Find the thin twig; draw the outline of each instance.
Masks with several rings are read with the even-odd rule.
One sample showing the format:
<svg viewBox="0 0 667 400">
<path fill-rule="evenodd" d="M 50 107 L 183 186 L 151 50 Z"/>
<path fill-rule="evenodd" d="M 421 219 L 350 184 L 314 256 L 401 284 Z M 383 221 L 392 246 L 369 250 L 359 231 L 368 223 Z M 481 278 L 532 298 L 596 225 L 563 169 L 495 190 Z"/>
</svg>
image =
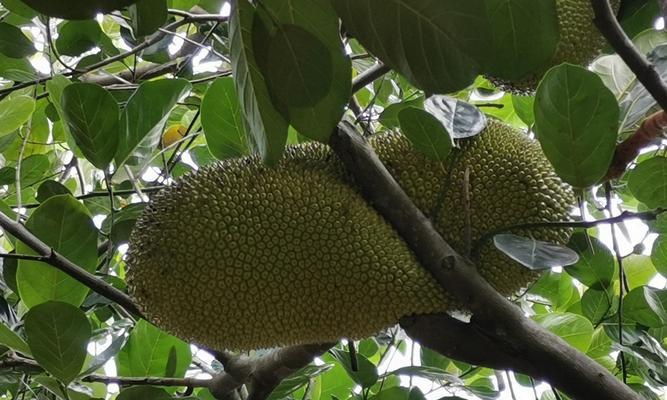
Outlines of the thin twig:
<svg viewBox="0 0 667 400">
<path fill-rule="evenodd" d="M 491 231 L 483 235 L 478 239 L 473 248 L 473 254 L 477 254 L 483 245 L 492 239 L 495 235 L 516 230 L 526 230 L 542 228 L 562 229 L 565 228 L 579 228 L 586 229 L 598 226 L 604 224 L 614 224 L 623 222 L 627 220 L 634 219 L 645 221 L 653 221 L 661 214 L 667 212 L 667 208 L 658 208 L 650 211 L 638 212 L 624 211 L 617 216 L 608 218 L 589 221 L 564 221 L 542 222 L 520 224 L 499 228 Z"/>
</svg>

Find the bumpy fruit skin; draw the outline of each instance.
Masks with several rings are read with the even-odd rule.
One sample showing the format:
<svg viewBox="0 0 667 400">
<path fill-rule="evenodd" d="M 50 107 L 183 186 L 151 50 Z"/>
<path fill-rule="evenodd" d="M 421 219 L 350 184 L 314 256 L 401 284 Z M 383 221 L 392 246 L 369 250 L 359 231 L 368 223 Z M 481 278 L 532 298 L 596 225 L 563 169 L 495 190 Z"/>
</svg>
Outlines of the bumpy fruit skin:
<svg viewBox="0 0 667 400">
<path fill-rule="evenodd" d="M 459 141 L 460 151 L 452 158 L 447 170 L 414 150 L 409 142 L 398 134 L 375 137 L 373 144 L 382 161 L 398 182 L 419 208 L 435 222 L 435 226 L 449 244 L 462 254 L 466 252 L 466 209 L 464 205 L 465 171 L 470 170 L 467 186 L 469 197 L 469 207 L 471 244 L 475 244 L 482 235 L 488 232 L 524 223 L 557 221 L 567 220 L 574 202 L 574 197 L 569 186 L 560 180 L 543 154 L 538 144 L 513 128 L 495 120 L 490 120 L 484 132 L 471 140 Z M 502 295 L 509 296 L 533 281 L 538 275 L 513 261 L 494 247 L 492 243 L 487 243 L 479 252 L 477 264 L 480 272 Z M 528 231 L 515 230 L 513 233 L 541 240 L 564 244 L 568 240 L 570 232 L 566 230 L 541 229 Z"/>
<path fill-rule="evenodd" d="M 493 78 L 490 79 L 501 89 L 517 94 L 531 94 L 535 90 L 540 79 L 549 68 L 566 62 L 577 65 L 587 66 L 598 56 L 604 47 L 605 41 L 593 22 L 594 13 L 589 0 L 556 0 L 556 10 L 559 23 L 559 30 L 560 38 L 553 58 L 547 67 L 526 78 L 516 82 L 510 82 Z M 620 0 L 611 0 L 612 8 L 617 12 L 620 6 Z"/>
<path fill-rule="evenodd" d="M 243 350 L 280 345 L 334 341 L 343 336 L 364 337 L 396 322 L 401 316 L 415 312 L 436 312 L 443 309 L 444 295 L 392 229 L 343 179 L 342 167 L 323 145 L 292 147 L 275 169 L 267 168 L 256 158 L 234 159 L 186 176 L 178 183 L 154 197 L 133 232 L 128 260 L 128 282 L 137 301 L 154 323 L 180 337 L 211 348 Z"/>
<path fill-rule="evenodd" d="M 189 175 L 154 197 L 133 230 L 127 259 L 129 287 L 133 296 L 153 323 L 182 338 L 209 348 L 243 350 L 300 343 L 317 343 L 369 336 L 406 315 L 438 312 L 462 308 L 446 295 L 422 267 L 394 230 L 362 199 L 336 157 L 322 144 L 311 144 L 291 147 L 276 168 L 264 167 L 258 158 L 248 157 L 222 162 Z M 405 138 L 397 134 L 378 135 L 372 142 L 381 158 L 422 210 L 436 218 L 438 230 L 461 251 L 464 246 L 462 234 L 465 223 L 461 193 L 464 168 L 470 167 L 471 216 L 473 241 L 487 230 L 523 222 L 565 220 L 572 195 L 552 171 L 538 146 L 518 131 L 492 120 L 484 132 L 475 139 L 463 141 L 448 179 L 443 167 L 416 152 Z M 536 277 L 487 245 L 482 252 L 479 267 L 483 275 L 503 293 L 510 295 Z M 530 232 L 537 239 L 565 242 L 568 232 Z M 442 209 L 436 216 L 433 211 L 439 203 Z"/>
</svg>

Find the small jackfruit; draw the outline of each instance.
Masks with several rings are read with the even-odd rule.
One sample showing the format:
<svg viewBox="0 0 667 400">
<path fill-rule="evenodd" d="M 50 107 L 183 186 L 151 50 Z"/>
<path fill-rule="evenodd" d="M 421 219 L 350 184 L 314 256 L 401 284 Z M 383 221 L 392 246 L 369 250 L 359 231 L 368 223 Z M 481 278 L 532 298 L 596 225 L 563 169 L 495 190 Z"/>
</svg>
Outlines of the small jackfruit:
<svg viewBox="0 0 667 400">
<path fill-rule="evenodd" d="M 227 160 L 186 176 L 153 198 L 132 232 L 127 260 L 129 289 L 150 320 L 160 327 L 184 339 L 210 348 L 241 350 L 305 343 L 319 343 L 368 336 L 408 315 L 461 309 L 418 263 L 414 255 L 390 225 L 363 200 L 337 157 L 324 145 L 313 143 L 288 148 L 283 160 L 274 168 L 265 167 L 256 156 Z M 461 196 L 464 170 L 470 169 L 469 187 L 472 240 L 488 230 L 522 223 L 566 219 L 572 199 L 569 189 L 556 177 L 537 144 L 518 131 L 493 120 L 479 137 L 463 141 L 449 169 L 418 154 L 400 134 L 381 134 L 371 140 L 380 157 L 418 206 L 433 219 L 443 236 L 461 251 L 465 224 Z M 481 273 L 501 292 L 508 295 L 535 279 L 535 274 L 518 265 L 488 245 L 482 251 L 479 266 Z M 539 231 L 530 232 L 537 239 L 565 242 L 568 232 Z"/>
<path fill-rule="evenodd" d="M 491 79 L 499 88 L 517 94 L 530 94 L 535 90 L 540 79 L 549 68 L 566 62 L 577 65 L 587 66 L 599 55 L 605 44 L 605 39 L 596 27 L 593 21 L 595 16 L 589 0 L 556 0 L 556 11 L 559 24 L 559 41 L 552 60 L 541 70 L 519 81 L 513 82 L 492 78 Z M 618 11 L 620 4 L 620 0 L 611 0 L 613 10 Z"/>
</svg>

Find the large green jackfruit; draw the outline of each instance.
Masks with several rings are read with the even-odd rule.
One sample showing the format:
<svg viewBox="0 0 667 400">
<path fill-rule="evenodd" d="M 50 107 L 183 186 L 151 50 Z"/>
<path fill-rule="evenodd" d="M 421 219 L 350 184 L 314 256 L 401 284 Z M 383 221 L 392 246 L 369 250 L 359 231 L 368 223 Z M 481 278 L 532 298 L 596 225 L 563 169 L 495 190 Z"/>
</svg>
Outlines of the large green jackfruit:
<svg viewBox="0 0 667 400">
<path fill-rule="evenodd" d="M 587 66 L 599 55 L 605 44 L 605 40 L 593 22 L 594 13 L 589 0 L 556 0 L 556 10 L 559 23 L 559 41 L 552 60 L 541 70 L 517 82 L 511 82 L 503 80 L 492 79 L 501 89 L 520 94 L 530 93 L 535 90 L 539 81 L 545 72 L 550 68 L 565 62 L 577 65 Z M 611 0 L 612 7 L 616 12 L 620 5 L 620 0 Z"/>
<path fill-rule="evenodd" d="M 243 350 L 300 343 L 315 343 L 365 337 L 395 323 L 402 316 L 463 308 L 448 297 L 419 263 L 391 226 L 361 198 L 340 162 L 324 144 L 309 144 L 289 148 L 283 160 L 274 168 L 265 167 L 257 157 L 228 160 L 186 176 L 171 187 L 154 196 L 133 231 L 127 259 L 129 290 L 152 322 L 183 339 L 212 348 Z M 471 216 L 472 240 L 489 230 L 525 222 L 563 220 L 572 202 L 570 190 L 555 176 L 538 145 L 514 129 L 493 120 L 478 138 L 463 141 L 448 171 L 416 152 L 401 134 L 380 134 L 371 141 L 381 158 L 422 211 L 433 217 L 443 236 L 461 251 L 465 221 L 461 200 L 464 170 L 470 169 Z M 509 295 L 533 280 L 536 276 L 487 245 L 478 264 L 482 274 L 502 293 Z M 535 238 L 564 243 L 568 233 L 563 231 L 531 231 Z"/>
</svg>

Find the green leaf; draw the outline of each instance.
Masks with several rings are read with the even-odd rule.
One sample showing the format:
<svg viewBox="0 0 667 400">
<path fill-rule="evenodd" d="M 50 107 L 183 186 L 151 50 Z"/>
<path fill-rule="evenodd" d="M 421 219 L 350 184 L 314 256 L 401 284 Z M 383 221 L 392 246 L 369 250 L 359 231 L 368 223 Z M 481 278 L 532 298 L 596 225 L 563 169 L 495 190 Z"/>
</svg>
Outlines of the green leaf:
<svg viewBox="0 0 667 400">
<path fill-rule="evenodd" d="M 302 135 L 311 139 L 326 142 L 331 133 L 340 120 L 350 96 L 351 86 L 351 64 L 340 39 L 338 18 L 329 0 L 269 0 L 262 2 L 253 30 L 253 46 L 261 72 L 266 79 L 267 87 L 273 103 L 287 121 Z"/>
<path fill-rule="evenodd" d="M 4 22 L 0 22 L 0 52 L 6 56 L 12 58 L 25 58 L 35 53 L 35 49 L 33 43 L 23 33 L 18 27 Z"/>
<path fill-rule="evenodd" d="M 550 69 L 538 86 L 535 102 L 535 129 L 536 135 L 546 156 L 554 167 L 557 174 L 566 182 L 577 188 L 586 188 L 598 182 L 607 172 L 615 150 L 618 129 L 619 108 L 616 99 L 598 76 L 582 67 L 565 64 Z"/>
<path fill-rule="evenodd" d="M 585 233 L 577 232 L 571 236 L 568 246 L 579 254 L 579 261 L 573 265 L 565 268 L 567 273 L 578 280 L 586 286 L 597 289 L 604 289 L 611 285 L 614 275 L 615 264 L 614 257 L 609 249 L 604 245 L 595 237 L 586 237 Z"/>
<path fill-rule="evenodd" d="M 127 340 L 124 330 L 121 330 L 119 334 L 115 335 L 112 340 L 110 345 L 103 351 L 92 358 L 87 366 L 86 370 L 81 373 L 80 376 L 86 376 L 92 373 L 101 368 L 113 357 L 118 353 L 125 344 Z"/>
<path fill-rule="evenodd" d="M 113 159 L 119 142 L 119 107 L 113 96 L 107 90 L 96 84 L 86 83 L 75 83 L 65 87 L 62 93 L 61 103 L 64 120 L 77 145 L 86 158 L 97 168 L 105 170 Z"/>
<path fill-rule="evenodd" d="M 499 234 L 494 236 L 494 244 L 498 249 L 517 262 L 531 270 L 541 270 L 570 265 L 576 263 L 579 259 L 577 253 L 568 248 L 551 243 L 545 242 L 510 234 Z"/>
<path fill-rule="evenodd" d="M 73 19 L 77 20 L 94 18 L 99 13 L 108 13 L 112 11 L 120 9 L 136 2 L 138 0 L 68 0 L 68 2 L 48 0 L 21 0 L 25 3 L 40 13 L 53 17 L 64 19 Z"/>
<path fill-rule="evenodd" d="M 667 235 L 661 234 L 656 239 L 653 244 L 651 255 L 651 260 L 654 266 L 659 273 L 667 278 Z"/>
<path fill-rule="evenodd" d="M 129 7 L 129 13 L 131 20 L 131 25 L 135 38 L 137 38 L 149 35 L 155 32 L 164 24 L 168 17 L 167 10 L 167 5 L 165 0 L 141 0 Z"/>
<path fill-rule="evenodd" d="M 26 158 L 22 161 L 20 177 L 21 182 L 25 186 L 34 184 L 42 178 L 51 166 L 48 156 L 41 154 L 35 154 Z"/>
<path fill-rule="evenodd" d="M 185 79 L 162 79 L 160 80 L 144 82 L 129 99 L 121 117 L 120 130 L 121 135 L 115 157 L 117 168 L 124 164 L 137 165 L 142 160 L 149 156 L 159 143 L 163 127 L 172 109 L 178 100 L 191 88 L 191 84 Z"/>
<path fill-rule="evenodd" d="M 280 382 L 280 383 L 273 391 L 269 397 L 270 400 L 276 400 L 289 398 L 290 395 L 309 383 L 313 379 L 325 372 L 329 371 L 332 367 L 331 363 L 318 366 L 310 365 L 305 367 L 296 372 Z"/>
<path fill-rule="evenodd" d="M 298 107 L 306 107 L 314 105 L 326 95 L 332 83 L 332 67 L 327 48 L 317 37 L 297 25 L 289 24 L 280 24 L 276 30 L 275 34 L 269 38 L 267 60 L 269 68 L 263 71 L 267 79 L 268 87 L 276 103 L 287 108 L 291 106 Z"/>
<path fill-rule="evenodd" d="M 52 180 L 46 180 L 39 186 L 37 191 L 36 200 L 41 203 L 52 197 L 60 195 L 70 195 L 72 194 L 68 188 L 60 183 L 56 181 Z"/>
<path fill-rule="evenodd" d="M 10 58 L 0 54 L 0 76 L 8 80 L 19 81 L 19 82 L 32 80 L 36 78 L 37 74 L 34 68 L 27 58 L 18 59 Z"/>
<path fill-rule="evenodd" d="M 116 398 L 116 400 L 148 400 L 146 399 L 155 400 L 171 400 L 172 398 L 164 389 L 155 387 L 147 386 L 133 386 L 135 387 L 130 387 L 121 391 Z"/>
<path fill-rule="evenodd" d="M 335 359 L 341 364 L 351 378 L 358 384 L 365 388 L 373 386 L 378 381 L 378 374 L 377 369 L 373 363 L 369 361 L 366 357 L 360 354 L 356 353 L 357 365 L 357 371 L 353 369 L 350 357 L 350 353 L 337 348 L 333 348 L 329 351 Z"/>
<path fill-rule="evenodd" d="M 166 368 L 171 353 L 175 350 L 177 359 L 176 365 L 171 376 L 176 377 L 183 377 L 191 359 L 190 348 L 188 344 L 166 333 L 144 320 L 140 320 L 133 330 L 127 343 L 118 354 L 116 359 L 120 376 L 149 376 L 166 377 Z"/>
<path fill-rule="evenodd" d="M 445 162 L 453 147 L 453 142 L 449 133 L 438 119 L 426 111 L 417 108 L 409 107 L 399 111 L 398 118 L 402 133 L 406 136 L 418 151 L 430 158 L 441 163 Z"/>
<path fill-rule="evenodd" d="M 91 326 L 85 314 L 76 307 L 66 303 L 58 302 L 47 302 L 34 307 L 25 316 L 25 326 L 28 343 L 35 359 L 42 367 L 59 380 L 66 384 L 72 381 L 79 373 L 84 363 L 87 352 L 87 345 L 91 335 Z"/>
<path fill-rule="evenodd" d="M 624 299 L 623 308 L 624 316 L 645 326 L 653 328 L 658 328 L 667 324 L 667 290 L 659 290 L 646 286 L 642 286 L 634 289 L 629 292 Z"/>
<path fill-rule="evenodd" d="M 402 75 L 412 84 L 430 94 L 437 93 L 449 93 L 460 90 L 471 84 L 480 71 L 479 60 L 485 59 L 491 37 L 485 11 L 485 0 L 450 0 L 446 1 L 414 0 L 334 0 L 333 4 L 345 27 L 366 49 Z"/>
<path fill-rule="evenodd" d="M 618 304 L 618 298 L 605 291 L 593 289 L 588 289 L 583 295 L 581 299 L 581 305 L 583 314 L 594 324 L 598 324 L 604 318 L 615 311 L 614 307 Z"/>
<path fill-rule="evenodd" d="M 398 118 L 398 114 L 404 109 L 410 107 L 419 108 L 423 108 L 424 101 L 424 97 L 419 97 L 414 99 L 405 101 L 398 103 L 391 104 L 384 109 L 379 118 L 379 122 L 387 128 L 393 129 L 394 128 L 399 128 L 400 124 Z"/>
<path fill-rule="evenodd" d="M 667 207 L 667 157 L 656 156 L 640 163 L 628 173 L 628 188 L 636 199 L 644 203 L 650 208 Z"/>
<path fill-rule="evenodd" d="M 97 262 L 97 237 L 98 233 L 85 207 L 69 195 L 51 197 L 41 204 L 32 214 L 26 223 L 26 227 L 46 244 L 79 266 L 92 273 L 95 269 Z M 85 286 L 54 267 L 42 262 L 29 260 L 20 260 L 17 275 L 17 282 L 20 296 L 23 302 L 30 308 L 53 299 L 78 306 L 84 301 L 89 289 Z M 36 254 L 26 245 L 20 242 L 16 245 L 18 254 Z"/>
<path fill-rule="evenodd" d="M 387 388 L 371 398 L 373 400 L 425 400 L 423 393 L 417 387 L 411 388 L 397 386 L 393 387 Z"/>
<path fill-rule="evenodd" d="M 489 25 L 491 41 L 486 47 L 488 49 L 484 72 L 496 77 L 508 80 L 517 80 L 531 74 L 551 61 L 555 53 L 559 38 L 559 25 L 555 1 L 515 0 L 485 0 Z"/>
<path fill-rule="evenodd" d="M 3 136 L 13 132 L 16 130 L 29 120 L 35 109 L 36 104 L 34 99 L 29 96 L 17 96 L 13 97 L 8 97 L 0 101 L 0 136 Z"/>
<path fill-rule="evenodd" d="M 515 111 L 518 116 L 527 126 L 531 126 L 535 123 L 534 106 L 534 102 L 535 98 L 531 96 L 524 96 L 512 95 L 512 104 Z"/>
<path fill-rule="evenodd" d="M 8 10 L 20 16 L 29 20 L 35 17 L 37 13 L 20 0 L 2 0 L 0 3 Z"/>
<path fill-rule="evenodd" d="M 15 183 L 16 181 L 16 168 L 12 167 L 2 167 L 4 168 L 0 168 L 0 185 L 10 185 Z"/>
<path fill-rule="evenodd" d="M 555 313 L 544 314 L 533 316 L 534 320 L 545 328 L 563 339 L 574 347 L 583 352 L 587 351 L 591 343 L 594 330 L 593 326 L 589 320 L 582 316 L 576 314 L 555 312 Z"/>
<path fill-rule="evenodd" d="M 644 285 L 648 285 L 651 280 L 655 277 L 656 271 L 651 261 L 649 256 L 633 254 L 633 255 L 624 258 L 623 263 L 624 270 L 628 286 L 630 290 Z M 616 285 L 620 284 L 620 281 L 616 280 Z"/>
<path fill-rule="evenodd" d="M 59 28 L 59 35 L 55 42 L 56 48 L 61 55 L 72 56 L 78 56 L 98 46 L 103 33 L 97 20 L 84 20 L 82 21 L 69 21 L 62 24 Z"/>
<path fill-rule="evenodd" d="M 239 103 L 233 78 L 229 77 L 222 77 L 215 80 L 207 90 L 201 105 L 201 122 L 210 152 L 218 159 L 222 160 L 248 154 L 248 150 L 245 137 L 245 131 Z"/>
<path fill-rule="evenodd" d="M 264 77 L 259 71 L 259 67 L 255 58 L 255 52 L 253 48 L 253 28 L 256 12 L 252 4 L 246 0 L 238 0 L 232 11 L 229 29 L 232 68 L 241 107 L 242 113 L 248 126 L 247 132 L 251 134 L 256 150 L 267 164 L 273 165 L 281 158 L 287 138 L 288 124 L 272 104 Z"/>
<path fill-rule="evenodd" d="M 32 354 L 26 342 L 6 325 L 0 321 L 0 344 L 10 348 L 23 354 L 31 357 Z"/>
</svg>

